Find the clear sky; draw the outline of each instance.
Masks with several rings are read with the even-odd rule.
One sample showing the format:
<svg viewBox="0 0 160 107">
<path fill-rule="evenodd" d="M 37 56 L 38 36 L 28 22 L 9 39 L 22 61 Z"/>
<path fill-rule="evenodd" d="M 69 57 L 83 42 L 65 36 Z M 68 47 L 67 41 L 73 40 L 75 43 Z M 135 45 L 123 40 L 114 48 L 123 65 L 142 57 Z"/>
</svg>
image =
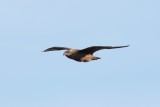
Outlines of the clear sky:
<svg viewBox="0 0 160 107">
<path fill-rule="evenodd" d="M 160 0 L 0 0 L 0 107 L 160 107 Z M 81 49 L 92 45 L 130 45 L 130 47 L 121 49 L 100 51 L 95 53 L 95 55 L 101 57 L 103 59 L 87 63 L 81 63 L 70 60 L 63 56 L 63 51 L 44 53 L 40 51 L 53 46 L 63 46 Z"/>
</svg>

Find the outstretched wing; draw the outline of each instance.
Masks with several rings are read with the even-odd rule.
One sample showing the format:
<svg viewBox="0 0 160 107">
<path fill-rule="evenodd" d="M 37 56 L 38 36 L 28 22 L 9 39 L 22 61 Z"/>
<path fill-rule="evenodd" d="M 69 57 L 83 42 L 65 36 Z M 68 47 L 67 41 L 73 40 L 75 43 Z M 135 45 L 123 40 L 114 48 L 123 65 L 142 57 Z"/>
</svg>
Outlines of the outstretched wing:
<svg viewBox="0 0 160 107">
<path fill-rule="evenodd" d="M 52 51 L 65 50 L 69 50 L 71 48 L 63 47 L 52 47 L 50 48 L 49 48 L 43 51 L 44 52 Z"/>
<path fill-rule="evenodd" d="M 94 46 L 90 47 L 80 50 L 80 52 L 89 54 L 93 54 L 95 52 L 99 50 L 106 49 L 111 49 L 122 48 L 130 46 L 128 45 L 126 46 Z"/>
</svg>

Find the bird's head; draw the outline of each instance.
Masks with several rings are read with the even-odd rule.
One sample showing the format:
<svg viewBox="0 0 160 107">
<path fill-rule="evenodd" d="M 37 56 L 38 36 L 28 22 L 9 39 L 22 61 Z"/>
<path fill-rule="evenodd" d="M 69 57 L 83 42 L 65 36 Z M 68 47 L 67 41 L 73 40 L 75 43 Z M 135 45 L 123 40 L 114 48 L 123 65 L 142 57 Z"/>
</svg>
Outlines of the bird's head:
<svg viewBox="0 0 160 107">
<path fill-rule="evenodd" d="M 72 54 L 72 50 L 68 50 L 66 51 L 65 51 L 63 55 L 68 56 L 70 56 Z"/>
<path fill-rule="evenodd" d="M 66 51 L 65 51 L 63 55 L 68 56 L 70 56 L 78 52 L 80 50 L 74 49 L 70 49 Z"/>
</svg>

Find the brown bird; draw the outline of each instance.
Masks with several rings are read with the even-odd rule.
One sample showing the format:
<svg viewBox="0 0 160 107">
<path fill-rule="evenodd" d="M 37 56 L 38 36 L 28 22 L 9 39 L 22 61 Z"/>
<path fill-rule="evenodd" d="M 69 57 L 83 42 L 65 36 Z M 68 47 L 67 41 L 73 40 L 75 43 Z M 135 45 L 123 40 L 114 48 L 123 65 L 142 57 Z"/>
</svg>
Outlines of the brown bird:
<svg viewBox="0 0 160 107">
<path fill-rule="evenodd" d="M 97 57 L 93 55 L 94 52 L 104 49 L 111 49 L 122 48 L 130 46 L 128 45 L 124 46 L 92 46 L 84 49 L 78 50 L 80 49 L 73 49 L 65 47 L 52 47 L 45 50 L 43 52 L 53 51 L 62 50 L 68 50 L 66 51 L 65 51 L 63 55 L 64 55 L 69 58 L 79 62 L 88 62 L 93 60 L 97 60 L 101 58 L 99 57 Z"/>
</svg>

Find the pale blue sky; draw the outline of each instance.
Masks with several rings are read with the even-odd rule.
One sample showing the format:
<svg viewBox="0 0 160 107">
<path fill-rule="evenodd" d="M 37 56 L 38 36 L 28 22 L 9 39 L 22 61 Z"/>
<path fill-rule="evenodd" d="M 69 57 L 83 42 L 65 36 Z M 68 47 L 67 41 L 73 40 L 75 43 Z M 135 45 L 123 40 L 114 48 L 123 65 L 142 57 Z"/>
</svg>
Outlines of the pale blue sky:
<svg viewBox="0 0 160 107">
<path fill-rule="evenodd" d="M 160 25 L 160 0 L 0 0 L 0 48 L 1 52 L 0 59 L 0 107 L 160 107 Z M 102 58 L 103 59 L 88 63 L 81 63 L 70 60 L 63 56 L 63 51 L 55 52 L 43 53 L 40 51 L 52 46 L 63 46 L 75 48 L 83 48 L 94 45 L 127 45 L 131 45 L 129 48 L 100 51 L 94 54 Z"/>
</svg>

